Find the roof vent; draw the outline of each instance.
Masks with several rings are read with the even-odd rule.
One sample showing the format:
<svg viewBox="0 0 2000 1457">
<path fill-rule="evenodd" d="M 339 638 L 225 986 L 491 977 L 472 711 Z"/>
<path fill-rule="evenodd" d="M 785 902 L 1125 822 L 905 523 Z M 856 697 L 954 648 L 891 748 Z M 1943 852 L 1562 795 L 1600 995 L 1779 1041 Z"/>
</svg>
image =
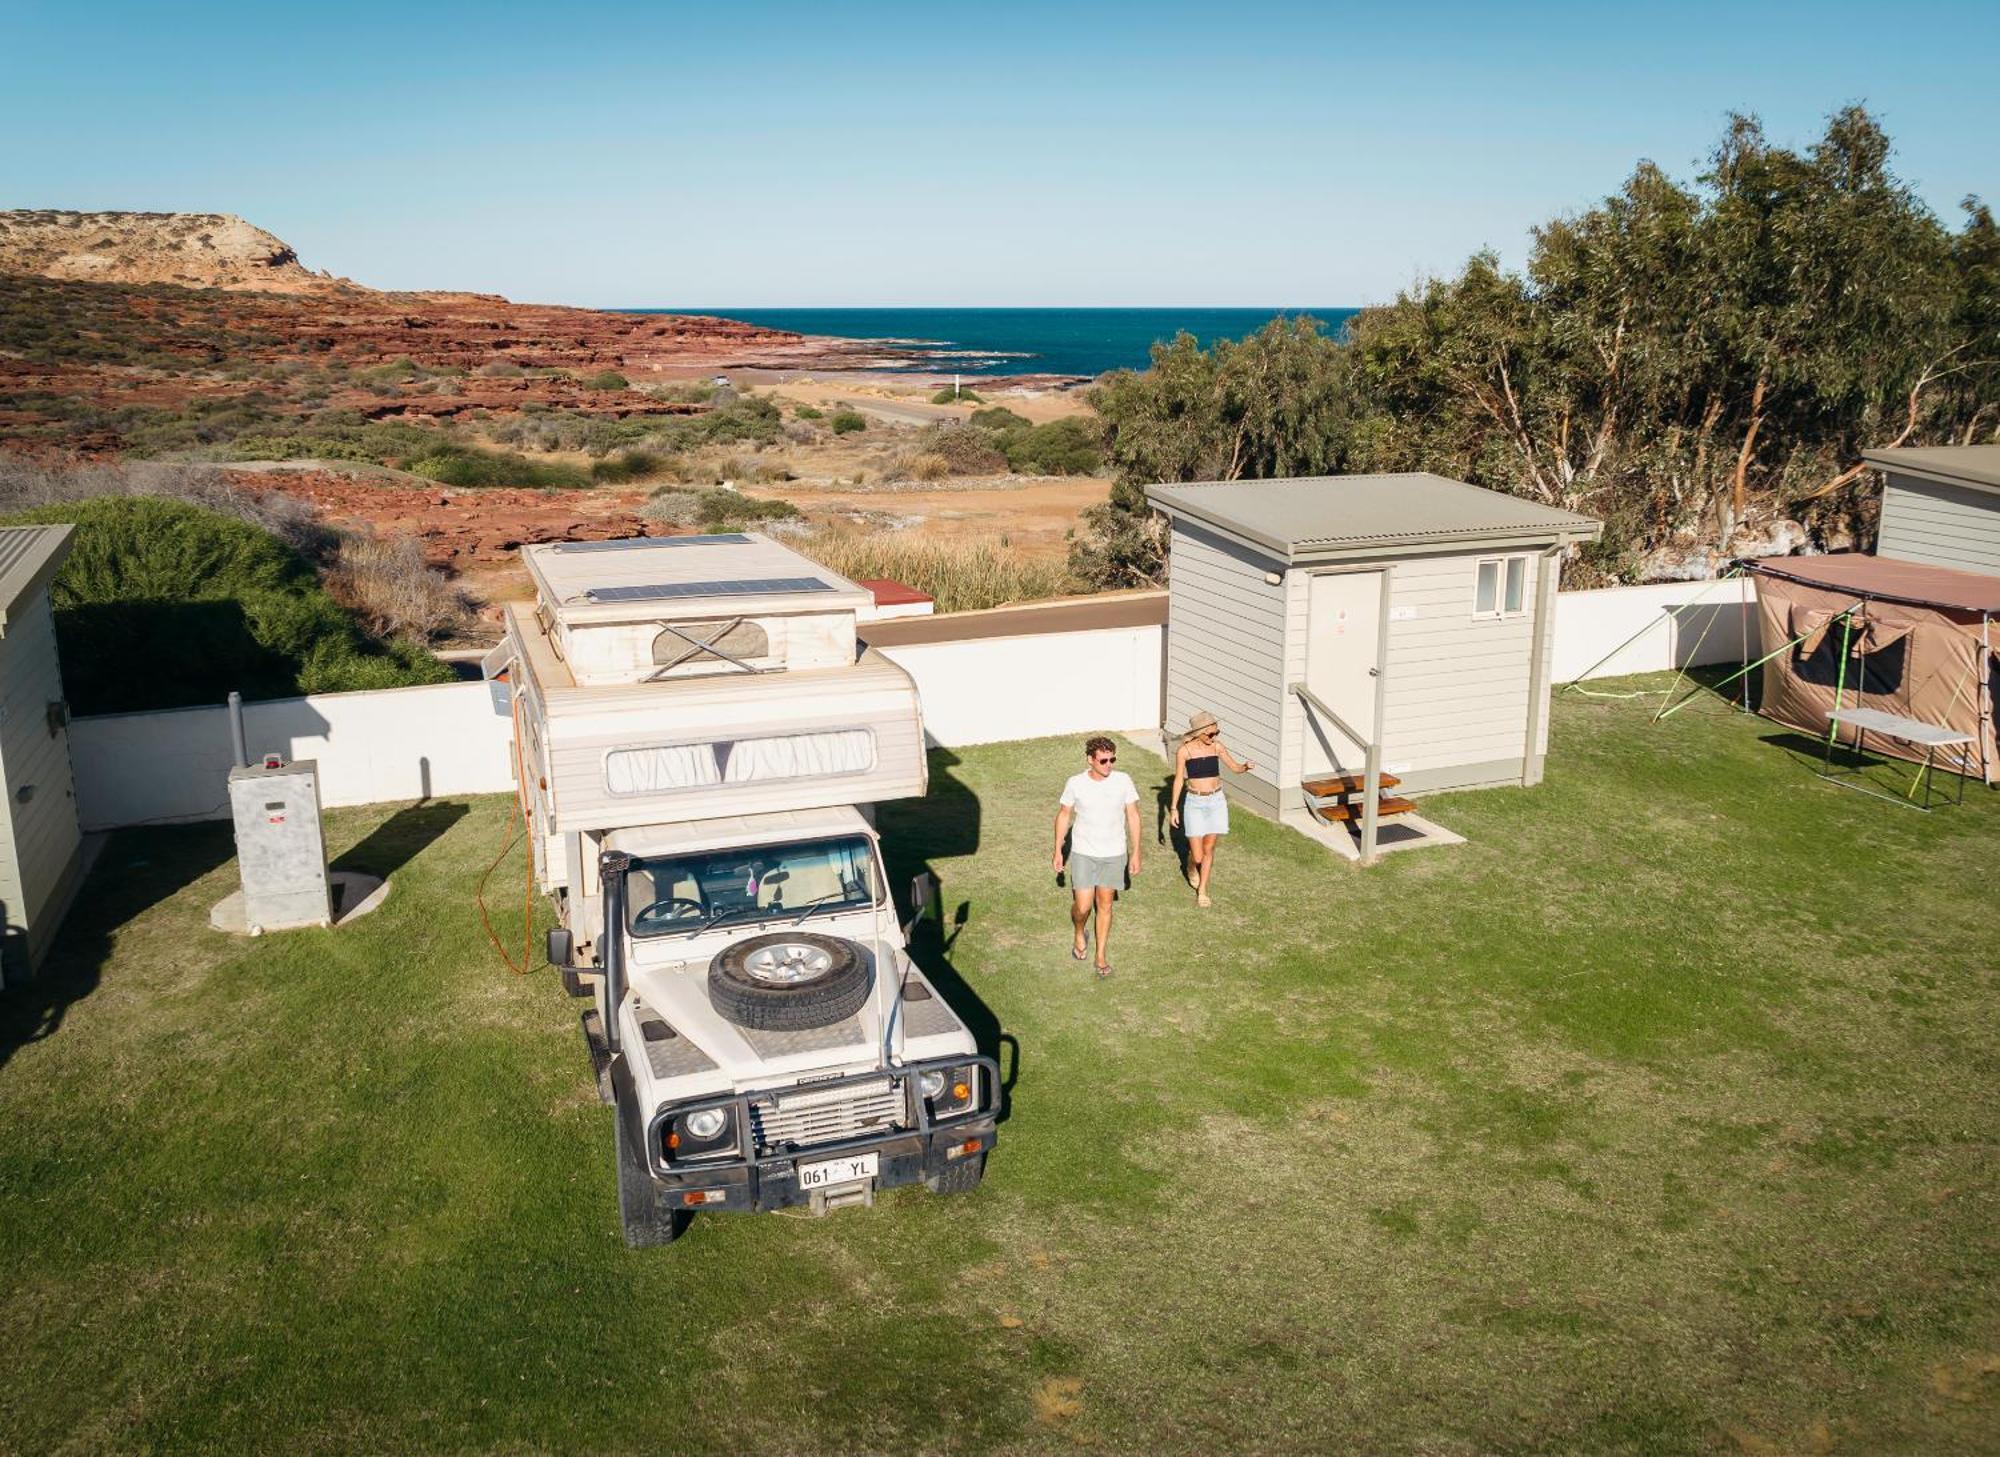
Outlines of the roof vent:
<svg viewBox="0 0 2000 1457">
<path fill-rule="evenodd" d="M 736 544 L 749 544 L 749 536 L 739 533 L 651 538 L 634 538 L 588 541 L 563 542 L 556 545 L 557 552 L 564 554 L 672 547 Z"/>
<path fill-rule="evenodd" d="M 585 597 L 594 604 L 694 598 L 752 596 L 831 591 L 832 585 L 818 578 L 800 577 L 746 579 L 604 587 L 586 590 Z"/>
</svg>

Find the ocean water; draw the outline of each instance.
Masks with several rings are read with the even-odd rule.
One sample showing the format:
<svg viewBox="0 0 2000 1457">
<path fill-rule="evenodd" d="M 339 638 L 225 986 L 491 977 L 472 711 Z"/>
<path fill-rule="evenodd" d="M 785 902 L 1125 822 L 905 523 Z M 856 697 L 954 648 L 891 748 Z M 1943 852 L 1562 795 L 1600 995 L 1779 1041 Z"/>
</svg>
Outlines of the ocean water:
<svg viewBox="0 0 2000 1457">
<path fill-rule="evenodd" d="M 1254 332 L 1275 316 L 1308 314 L 1337 330 L 1358 310 L 1351 308 L 847 308 L 745 309 L 705 306 L 638 309 L 631 312 L 708 314 L 809 334 L 895 342 L 911 369 L 971 375 L 1061 374 L 1091 376 L 1116 368 L 1145 368 L 1151 346 L 1185 329 L 1206 346 L 1219 339 L 1237 339 Z"/>
</svg>

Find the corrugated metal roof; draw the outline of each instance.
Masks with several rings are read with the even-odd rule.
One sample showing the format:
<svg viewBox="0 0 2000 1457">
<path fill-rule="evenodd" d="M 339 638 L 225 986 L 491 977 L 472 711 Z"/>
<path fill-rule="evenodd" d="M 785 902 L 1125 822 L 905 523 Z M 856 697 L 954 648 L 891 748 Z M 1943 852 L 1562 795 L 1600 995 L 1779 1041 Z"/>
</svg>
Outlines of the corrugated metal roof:
<svg viewBox="0 0 2000 1457">
<path fill-rule="evenodd" d="M 1226 532 L 1289 557 L 1378 546 L 1431 543 L 1476 545 L 1484 541 L 1597 536 L 1602 524 L 1591 518 L 1428 473 L 1385 474 L 1157 485 L 1148 488 L 1148 498 L 1158 507 L 1220 528 Z"/>
<path fill-rule="evenodd" d="M 2000 490 L 2000 445 L 1909 447 L 1862 452 L 1864 460 L 1878 468 L 1916 475 L 1926 478 Z"/>
<path fill-rule="evenodd" d="M 51 580 L 67 553 L 74 526 L 66 524 L 0 528 L 0 636 L 4 636 L 9 620 L 23 600 Z"/>
</svg>

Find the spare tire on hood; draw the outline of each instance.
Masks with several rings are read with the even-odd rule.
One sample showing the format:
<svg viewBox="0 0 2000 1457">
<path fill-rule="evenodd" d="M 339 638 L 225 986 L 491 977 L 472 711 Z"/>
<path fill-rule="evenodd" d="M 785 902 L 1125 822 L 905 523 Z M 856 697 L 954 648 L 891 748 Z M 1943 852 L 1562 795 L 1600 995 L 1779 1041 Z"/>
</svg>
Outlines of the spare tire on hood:
<svg viewBox="0 0 2000 1457">
<path fill-rule="evenodd" d="M 728 946 L 711 960 L 708 989 L 712 1007 L 728 1021 L 748 1029 L 778 1031 L 808 1030 L 838 1023 L 853 1015 L 867 1000 L 873 981 L 871 961 L 859 945 L 842 937 L 786 930 L 752 937 Z"/>
</svg>

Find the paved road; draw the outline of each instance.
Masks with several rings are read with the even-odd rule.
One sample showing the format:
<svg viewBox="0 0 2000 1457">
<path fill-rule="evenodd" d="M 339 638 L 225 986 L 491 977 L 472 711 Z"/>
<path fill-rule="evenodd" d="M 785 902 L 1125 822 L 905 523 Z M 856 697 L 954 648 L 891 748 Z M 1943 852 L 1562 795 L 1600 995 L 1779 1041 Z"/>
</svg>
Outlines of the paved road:
<svg viewBox="0 0 2000 1457">
<path fill-rule="evenodd" d="M 962 418 L 958 413 L 950 408 L 917 403 L 890 402 L 874 399 L 839 399 L 838 404 L 892 424 L 928 425 L 940 420 Z"/>
</svg>

